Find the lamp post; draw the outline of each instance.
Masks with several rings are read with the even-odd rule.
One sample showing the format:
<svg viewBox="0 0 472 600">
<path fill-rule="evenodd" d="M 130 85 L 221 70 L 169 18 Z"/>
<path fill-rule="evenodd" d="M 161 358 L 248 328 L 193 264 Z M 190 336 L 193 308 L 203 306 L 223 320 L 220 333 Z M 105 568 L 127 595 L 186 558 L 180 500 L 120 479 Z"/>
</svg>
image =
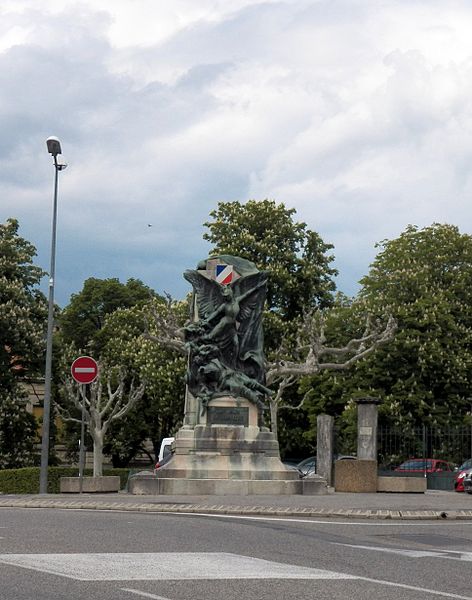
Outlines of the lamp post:
<svg viewBox="0 0 472 600">
<path fill-rule="evenodd" d="M 56 242 L 57 204 L 58 176 L 58 172 L 66 168 L 67 164 L 62 156 L 61 143 L 57 137 L 52 136 L 46 140 L 48 152 L 53 156 L 55 171 L 52 231 L 49 280 L 48 313 L 46 350 L 45 373 L 45 391 L 44 395 L 41 455 L 40 480 L 40 494 L 47 494 L 48 474 L 49 441 L 50 421 L 51 389 L 52 359 L 52 342 L 54 322 L 54 288 L 55 266 Z"/>
</svg>

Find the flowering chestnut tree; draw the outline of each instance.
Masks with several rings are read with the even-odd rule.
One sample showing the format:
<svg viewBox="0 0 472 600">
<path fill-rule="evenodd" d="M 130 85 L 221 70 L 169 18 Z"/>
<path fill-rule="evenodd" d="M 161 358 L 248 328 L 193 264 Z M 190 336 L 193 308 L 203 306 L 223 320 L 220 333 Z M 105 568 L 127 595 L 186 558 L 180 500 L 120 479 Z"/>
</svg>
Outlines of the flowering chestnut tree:
<svg viewBox="0 0 472 600">
<path fill-rule="evenodd" d="M 41 367 L 44 354 L 44 328 L 47 312 L 46 299 L 37 287 L 44 272 L 32 263 L 36 252 L 33 245 L 18 235 L 19 223 L 14 219 L 8 219 L 4 224 L 0 224 L 0 468 L 11 468 L 32 464 L 34 438 L 36 431 L 36 421 L 25 409 L 27 398 L 25 389 L 20 382 L 28 375 L 34 375 Z"/>
</svg>

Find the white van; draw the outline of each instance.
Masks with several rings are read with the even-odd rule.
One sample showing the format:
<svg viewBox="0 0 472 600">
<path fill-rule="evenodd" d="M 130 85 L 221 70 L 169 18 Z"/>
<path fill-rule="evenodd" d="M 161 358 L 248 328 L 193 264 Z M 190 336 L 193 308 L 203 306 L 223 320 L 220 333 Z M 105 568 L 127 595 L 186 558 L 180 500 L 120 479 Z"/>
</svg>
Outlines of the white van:
<svg viewBox="0 0 472 600">
<path fill-rule="evenodd" d="M 162 440 L 159 452 L 158 461 L 160 464 L 172 451 L 172 445 L 175 439 L 175 437 L 167 437 Z"/>
</svg>

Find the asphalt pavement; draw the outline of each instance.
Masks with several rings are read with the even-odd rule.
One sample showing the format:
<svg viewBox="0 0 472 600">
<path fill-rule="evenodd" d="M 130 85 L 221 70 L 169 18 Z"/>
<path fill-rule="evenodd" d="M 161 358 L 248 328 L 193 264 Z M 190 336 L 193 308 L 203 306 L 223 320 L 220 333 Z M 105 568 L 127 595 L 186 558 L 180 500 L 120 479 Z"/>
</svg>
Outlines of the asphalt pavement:
<svg viewBox="0 0 472 600">
<path fill-rule="evenodd" d="M 0 507 L 29 508 L 43 508 L 128 511 L 133 512 L 156 512 L 189 513 L 284 516 L 299 516 L 331 518 L 417 520 L 422 519 L 472 519 L 472 495 L 446 491 L 428 491 L 424 493 L 343 493 L 330 489 L 328 495 L 316 496 L 290 495 L 282 496 L 255 495 L 251 496 L 168 496 L 132 495 L 125 492 L 102 494 L 88 494 L 0 495 Z"/>
</svg>

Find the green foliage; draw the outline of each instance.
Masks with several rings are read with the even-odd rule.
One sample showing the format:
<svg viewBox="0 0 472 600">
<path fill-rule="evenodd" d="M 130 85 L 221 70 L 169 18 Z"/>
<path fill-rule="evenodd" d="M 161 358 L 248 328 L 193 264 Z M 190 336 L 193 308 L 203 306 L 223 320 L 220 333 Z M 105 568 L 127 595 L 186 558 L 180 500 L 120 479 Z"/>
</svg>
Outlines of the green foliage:
<svg viewBox="0 0 472 600">
<path fill-rule="evenodd" d="M 269 310 L 278 312 L 285 322 L 295 318 L 305 310 L 316 307 L 330 306 L 335 285 L 333 279 L 337 272 L 330 265 L 334 258 L 326 253 L 334 247 L 323 242 L 319 234 L 308 229 L 305 223 L 292 220 L 296 209 L 287 209 L 282 203 L 277 205 L 274 201 L 268 200 L 259 201 L 251 200 L 244 204 L 237 202 L 220 202 L 216 210 L 209 213 L 213 220 L 204 224 L 210 231 L 202 236 L 213 245 L 212 254 L 231 254 L 253 261 L 259 269 L 269 271 L 267 302 Z"/>
<path fill-rule="evenodd" d="M 0 468 L 10 468 L 26 466 L 33 464 L 34 458 L 34 441 L 37 425 L 33 416 L 26 411 L 25 407 L 27 398 L 23 390 L 20 385 L 15 385 L 12 391 L 0 387 Z"/>
<path fill-rule="evenodd" d="M 126 284 L 122 284 L 117 278 L 103 279 L 90 278 L 85 281 L 82 291 L 71 296 L 70 302 L 63 312 L 60 318 L 60 324 L 62 336 L 66 343 L 72 342 L 77 349 L 85 350 L 96 356 L 100 355 L 104 342 L 101 338 L 101 330 L 105 323 L 106 316 L 121 308 L 128 308 L 139 304 L 142 305 L 147 302 L 156 294 L 140 281 L 135 279 L 129 279 Z"/>
<path fill-rule="evenodd" d="M 399 321 L 399 331 L 393 344 L 379 352 L 375 364 L 370 361 L 370 385 L 383 391 L 390 416 L 397 422 L 409 421 L 415 423 L 443 423 L 461 419 L 469 405 L 466 399 L 471 390 L 472 360 L 472 237 L 459 232 L 457 226 L 434 224 L 423 229 L 410 226 L 395 240 L 381 242 L 381 249 L 372 266 L 370 272 L 362 281 L 361 297 L 375 312 L 388 311 Z"/>
<path fill-rule="evenodd" d="M 150 333 L 155 333 L 150 304 L 143 306 L 118 310 L 108 317 L 103 332 L 104 347 L 103 357 L 108 363 L 121 364 L 138 379 L 146 383 L 146 391 L 141 401 L 128 414 L 125 422 L 113 424 L 110 436 L 111 442 L 106 445 L 106 452 L 112 455 L 115 465 L 128 463 L 142 446 L 143 441 L 147 438 L 152 440 L 156 455 L 162 438 L 175 432 L 183 414 L 186 362 L 185 358 L 170 351 L 143 336 L 144 322 L 149 323 Z M 186 303 L 177 303 L 175 309 L 182 323 L 186 320 L 187 308 Z M 156 297 L 153 302 L 156 311 L 161 311 L 165 309 L 164 301 Z"/>
<path fill-rule="evenodd" d="M 472 237 L 459 232 L 458 228 L 450 225 L 435 224 L 422 229 L 410 225 L 397 239 L 379 243 L 380 251 L 371 266 L 370 273 L 360 281 L 363 286 L 358 298 L 351 308 L 350 323 L 355 324 L 361 307 L 376 316 L 391 314 L 398 321 L 398 330 L 394 340 L 344 374 L 326 374 L 313 383 L 312 397 L 309 403 L 310 414 L 315 415 L 323 406 L 331 414 L 344 413 L 344 420 L 351 420 L 356 414 L 349 410 L 349 402 L 356 394 L 377 396 L 384 400 L 379 413 L 381 421 L 400 425 L 439 424 L 460 424 L 469 410 L 472 380 Z"/>
<path fill-rule="evenodd" d="M 45 296 L 36 288 L 44 272 L 31 262 L 36 254 L 35 247 L 18 235 L 18 222 L 11 218 L 4 224 L 0 224 L 0 466 L 20 466 L 32 463 L 35 428 L 34 418 L 25 411 L 26 398 L 19 381 L 27 375 L 34 375 L 42 365 L 44 353 L 43 334 L 47 311 Z"/>
<path fill-rule="evenodd" d="M 146 373 L 145 365 L 153 363 L 152 359 L 145 357 L 145 350 L 141 339 L 145 324 L 144 318 L 145 306 L 156 296 L 155 292 L 138 280 L 132 278 L 122 285 L 116 278 L 102 280 L 91 278 L 85 281 L 82 291 L 72 296 L 69 304 L 64 310 L 60 318 L 61 336 L 64 347 L 64 353 L 69 356 L 68 362 L 62 365 L 63 371 L 67 377 L 71 357 L 82 351 L 90 352 L 107 370 L 124 369 L 128 374 L 130 382 L 133 378 L 136 384 L 149 375 L 149 383 L 152 379 L 152 374 Z M 149 393 L 126 415 L 126 419 L 113 422 L 107 435 L 107 441 L 105 452 L 111 454 L 115 465 L 126 465 L 142 448 L 143 440 L 148 437 L 151 427 L 149 423 L 149 412 L 154 413 L 148 406 L 153 405 L 153 395 Z M 67 422 L 65 428 L 65 441 L 71 453 L 76 451 L 79 428 L 76 423 Z M 67 401 L 64 396 L 60 402 L 67 406 Z M 80 418 L 79 414 L 72 410 L 71 415 Z"/>
<path fill-rule="evenodd" d="M 145 440 L 150 438 L 154 447 L 154 454 L 157 454 L 161 438 L 174 433 L 183 414 L 185 383 L 184 379 L 186 366 L 185 359 L 146 338 L 143 334 L 147 322 L 151 333 L 154 333 L 154 320 L 151 313 L 151 301 L 157 311 L 166 309 L 164 300 L 154 294 L 154 300 L 150 300 L 151 294 L 147 293 L 146 302 L 142 301 L 139 296 L 135 306 L 127 308 L 118 308 L 105 314 L 99 329 L 92 333 L 100 348 L 100 363 L 111 372 L 115 369 L 123 369 L 128 375 L 128 382 L 146 382 L 146 390 L 144 396 L 127 414 L 125 419 L 112 421 L 107 436 L 104 452 L 112 457 L 114 466 L 127 466 L 137 453 L 143 450 Z M 65 441 L 71 453 L 76 452 L 80 426 L 75 423 L 66 422 Z M 183 324 L 187 317 L 187 303 L 177 303 L 176 310 Z M 79 411 L 71 410 L 72 415 L 80 419 Z M 66 374 L 70 360 L 63 365 Z"/>
<path fill-rule="evenodd" d="M 47 312 L 46 299 L 36 287 L 44 273 L 40 268 L 33 265 L 32 260 L 36 254 L 35 247 L 18 235 L 18 221 L 10 219 L 4 224 L 0 224 L 0 378 L 2 387 L 8 385 L 29 370 L 37 366 L 37 358 L 43 356 L 43 328 Z"/>
<path fill-rule="evenodd" d="M 0 470 L 0 493 L 7 494 L 39 494 L 40 467 L 28 467 L 23 468 Z M 56 494 L 60 493 L 60 477 L 74 477 L 78 476 L 78 469 L 75 467 L 48 467 L 48 488 L 47 492 L 51 494 Z M 119 476 L 121 489 L 125 488 L 129 474 L 129 469 L 104 469 L 104 476 Z M 92 476 L 92 469 L 84 469 L 84 476 Z"/>
</svg>

